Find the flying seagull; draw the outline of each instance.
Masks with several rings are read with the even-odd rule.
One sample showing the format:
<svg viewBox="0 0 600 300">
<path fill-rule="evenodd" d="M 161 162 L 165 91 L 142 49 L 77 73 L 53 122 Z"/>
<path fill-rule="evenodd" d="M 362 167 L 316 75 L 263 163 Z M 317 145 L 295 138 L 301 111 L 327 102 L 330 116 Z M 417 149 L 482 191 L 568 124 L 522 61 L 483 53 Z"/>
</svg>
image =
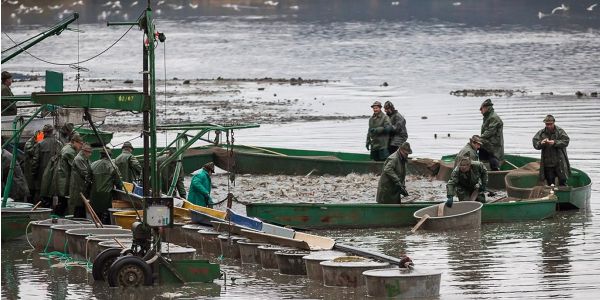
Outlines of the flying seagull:
<svg viewBox="0 0 600 300">
<path fill-rule="evenodd" d="M 585 10 L 589 11 L 593 11 L 593 10 L 598 4 L 596 3 L 590 6 Z"/>
<path fill-rule="evenodd" d="M 567 11 L 569 10 L 569 7 L 567 6 L 564 5 L 566 4 L 561 4 L 561 6 L 557 7 L 552 10 L 552 14 L 554 14 L 558 11 L 560 10 Z"/>
</svg>

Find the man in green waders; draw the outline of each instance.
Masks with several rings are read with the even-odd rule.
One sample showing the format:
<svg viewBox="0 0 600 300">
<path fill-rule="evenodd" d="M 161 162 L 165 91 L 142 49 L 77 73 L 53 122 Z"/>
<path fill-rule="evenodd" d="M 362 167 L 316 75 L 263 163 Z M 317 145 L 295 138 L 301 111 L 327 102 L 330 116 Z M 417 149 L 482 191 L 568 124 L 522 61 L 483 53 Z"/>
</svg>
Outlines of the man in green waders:
<svg viewBox="0 0 600 300">
<path fill-rule="evenodd" d="M 367 150 L 370 150 L 370 158 L 376 161 L 384 161 L 389 155 L 388 148 L 390 136 L 389 134 L 392 128 L 389 117 L 382 111 L 382 103 L 376 100 L 372 105 L 373 113 L 369 120 L 369 127 L 366 140 L 366 146 Z"/>
<path fill-rule="evenodd" d="M 401 204 L 401 196 L 408 196 L 405 185 L 406 168 L 408 155 L 412 154 L 412 150 L 408 142 L 404 142 L 397 151 L 390 155 L 385 161 L 383 167 L 383 171 L 380 177 L 378 186 L 376 202 L 384 204 Z"/>
<path fill-rule="evenodd" d="M 90 194 L 90 199 L 92 207 L 103 223 L 108 224 L 110 223 L 110 218 L 108 209 L 112 206 L 112 197 L 111 193 L 114 187 L 121 188 L 121 182 L 116 169 L 111 162 L 109 157 L 103 150 L 100 154 L 100 159 L 91 164 L 91 168 L 93 176 L 93 181 Z M 106 148 L 109 155 L 112 153 L 110 149 Z"/>
<path fill-rule="evenodd" d="M 476 196 L 477 196 L 476 200 L 485 204 L 485 192 L 488 180 L 488 175 L 485 167 L 480 161 L 473 161 L 468 157 L 463 156 L 459 158 L 460 160 L 459 165 L 452 171 L 450 179 L 447 184 L 447 197 L 446 206 L 452 207 L 453 203 L 453 198 L 456 194 L 460 201 L 469 201 Z"/>
<path fill-rule="evenodd" d="M 121 177 L 124 182 L 132 183 L 139 180 L 142 173 L 142 167 L 138 160 L 132 153 L 134 149 L 130 142 L 125 142 L 122 147 L 122 151 L 120 155 L 115 159 L 115 163 L 120 173 Z"/>
<path fill-rule="evenodd" d="M 73 161 L 79 151 L 83 145 L 83 141 L 79 134 L 74 134 L 68 144 L 64 145 L 60 152 L 60 155 L 56 164 L 55 172 L 52 177 L 53 182 L 50 183 L 42 181 L 42 185 L 41 196 L 51 197 L 55 195 L 58 196 L 58 200 L 54 208 L 54 213 L 60 216 L 64 216 L 67 211 L 69 202 L 70 182 Z M 44 188 L 45 185 L 48 188 Z"/>
<path fill-rule="evenodd" d="M 70 179 L 69 189 L 68 212 L 76 218 L 85 218 L 86 216 L 85 208 L 81 194 L 83 194 L 88 200 L 93 178 L 91 167 L 89 160 L 93 149 L 87 144 L 83 144 L 81 150 L 73 160 L 73 162 Z"/>
<path fill-rule="evenodd" d="M 205 207 L 212 207 L 213 203 L 212 199 L 210 195 L 211 191 L 211 176 L 214 172 L 214 163 L 210 162 L 205 164 L 199 172 L 193 176 L 190 187 L 188 200 L 194 204 Z"/>
</svg>

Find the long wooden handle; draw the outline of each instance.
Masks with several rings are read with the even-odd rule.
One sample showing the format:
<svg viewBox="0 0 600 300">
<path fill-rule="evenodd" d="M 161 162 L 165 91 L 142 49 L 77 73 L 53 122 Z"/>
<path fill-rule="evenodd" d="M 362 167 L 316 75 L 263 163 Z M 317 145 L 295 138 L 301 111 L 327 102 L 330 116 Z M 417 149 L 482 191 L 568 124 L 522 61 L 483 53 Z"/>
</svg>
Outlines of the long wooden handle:
<svg viewBox="0 0 600 300">
<path fill-rule="evenodd" d="M 419 228 L 430 216 L 427 214 L 425 214 L 421 219 L 411 230 L 412 233 L 416 232 Z"/>
<path fill-rule="evenodd" d="M 31 212 L 32 212 L 37 209 L 42 202 L 43 201 L 39 201 L 31 210 Z"/>
<path fill-rule="evenodd" d="M 244 145 L 244 147 L 245 147 L 262 151 L 266 152 L 270 154 L 273 154 L 281 156 L 287 156 L 287 155 L 282 153 L 267 149 L 255 146 Z"/>
<path fill-rule="evenodd" d="M 518 167 L 509 161 L 508 160 L 504 160 L 504 162 L 508 164 L 513 167 L 513 168 L 518 169 Z"/>
</svg>

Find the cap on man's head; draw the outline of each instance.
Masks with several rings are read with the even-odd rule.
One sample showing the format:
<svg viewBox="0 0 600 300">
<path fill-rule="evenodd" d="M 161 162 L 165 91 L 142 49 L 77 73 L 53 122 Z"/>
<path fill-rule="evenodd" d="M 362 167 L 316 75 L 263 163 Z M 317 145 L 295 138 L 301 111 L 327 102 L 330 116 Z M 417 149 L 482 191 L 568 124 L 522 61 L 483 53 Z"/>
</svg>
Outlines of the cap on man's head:
<svg viewBox="0 0 600 300">
<path fill-rule="evenodd" d="M 210 163 L 206 163 L 203 167 L 206 171 L 211 173 L 215 173 L 214 168 L 214 163 L 212 162 L 208 162 Z"/>
<path fill-rule="evenodd" d="M 132 150 L 133 150 L 133 148 L 132 144 L 128 141 L 127 141 L 123 143 L 122 148 L 123 149 L 128 148 Z"/>
<path fill-rule="evenodd" d="M 400 147 L 399 149 L 403 150 L 404 151 L 408 154 L 412 154 L 412 150 L 410 144 L 408 142 L 404 142 Z"/>
<path fill-rule="evenodd" d="M 481 105 L 481 107 L 489 106 L 493 106 L 493 104 L 491 100 L 492 99 L 486 99 Z"/>
<path fill-rule="evenodd" d="M 1 80 L 4 81 L 4 80 L 12 78 L 12 74 L 10 72 L 6 71 L 2 71 L 1 76 Z"/>
<path fill-rule="evenodd" d="M 79 134 L 80 133 L 74 133 L 71 137 L 71 142 L 76 142 L 83 143 L 83 140 Z"/>
<path fill-rule="evenodd" d="M 470 142 L 473 143 L 477 143 L 481 145 L 482 143 L 481 139 L 479 135 L 474 135 L 470 138 Z"/>
<path fill-rule="evenodd" d="M 376 101 L 370 106 L 372 107 L 379 106 L 381 109 L 382 105 L 380 101 Z"/>
<path fill-rule="evenodd" d="M 555 121 L 555 119 L 552 114 L 551 116 L 550 114 L 548 115 L 544 118 L 543 122 L 548 124 L 556 122 Z"/>
<path fill-rule="evenodd" d="M 52 133 L 54 128 L 53 127 L 51 124 L 45 124 L 43 127 L 42 131 L 45 133 Z"/>
<path fill-rule="evenodd" d="M 395 108 L 392 102 L 390 101 L 386 101 L 384 105 L 385 110 L 386 109 L 389 109 L 394 110 Z"/>
</svg>

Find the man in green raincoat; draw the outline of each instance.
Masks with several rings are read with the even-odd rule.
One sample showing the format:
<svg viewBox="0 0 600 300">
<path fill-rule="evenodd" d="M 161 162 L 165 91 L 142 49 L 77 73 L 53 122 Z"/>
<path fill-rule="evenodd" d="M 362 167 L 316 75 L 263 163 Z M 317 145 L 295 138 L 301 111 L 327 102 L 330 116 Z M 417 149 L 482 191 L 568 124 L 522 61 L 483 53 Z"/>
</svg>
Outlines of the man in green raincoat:
<svg viewBox="0 0 600 300">
<path fill-rule="evenodd" d="M 212 207 L 213 203 L 212 199 L 210 195 L 211 191 L 211 176 L 214 172 L 214 163 L 210 162 L 205 164 L 199 172 L 193 176 L 190 187 L 188 200 L 194 204 L 205 207 Z"/>
<path fill-rule="evenodd" d="M 90 193 L 93 177 L 89 158 L 92 152 L 92 148 L 87 144 L 83 144 L 80 152 L 74 157 L 72 168 L 69 187 L 69 195 L 68 208 L 69 214 L 72 214 L 76 218 L 85 218 L 86 214 L 81 194 L 83 194 L 88 200 Z"/>
<path fill-rule="evenodd" d="M 461 157 L 465 156 L 469 157 L 472 161 L 477 161 L 479 160 L 478 155 L 478 151 L 480 148 L 482 143 L 480 137 L 477 135 L 473 135 L 470 139 L 468 143 L 462 148 L 456 156 L 455 161 L 454 167 L 458 166 Z"/>
<path fill-rule="evenodd" d="M 37 199 L 40 195 L 40 191 L 42 186 L 42 182 L 45 169 L 49 164 L 51 159 L 60 152 L 63 147 L 63 144 L 57 140 L 53 132 L 54 128 L 51 124 L 46 124 L 43 128 L 44 139 L 35 145 L 33 151 L 32 164 L 33 189 L 35 192 L 36 202 L 42 199 Z M 45 198 L 43 202 L 43 207 L 51 207 L 51 199 Z"/>
<path fill-rule="evenodd" d="M 485 203 L 485 192 L 488 181 L 488 175 L 485 167 L 480 161 L 473 161 L 468 157 L 463 156 L 459 158 L 459 165 L 452 171 L 450 179 L 447 184 L 447 200 L 446 205 L 452 208 L 453 198 L 456 195 L 460 201 L 470 201 L 472 196 L 477 192 L 477 201 Z"/>
<path fill-rule="evenodd" d="M 390 154 L 395 152 L 403 143 L 407 141 L 408 137 L 406 126 L 406 120 L 403 115 L 398 112 L 395 108 L 392 102 L 386 101 L 384 105 L 384 109 L 387 116 L 389 117 L 391 125 L 390 137 L 389 141 L 388 150 Z"/>
<path fill-rule="evenodd" d="M 1 96 L 14 96 L 12 92 L 10 87 L 12 84 L 12 74 L 7 71 L 2 71 L 1 76 Z M 8 100 L 2 100 L 1 103 L 2 112 L 2 116 L 12 116 L 17 114 L 17 105 L 16 107 L 17 102 Z"/>
<path fill-rule="evenodd" d="M 567 180 L 571 173 L 570 164 L 568 158 L 566 149 L 569 144 L 570 138 L 563 129 L 555 125 L 555 119 L 552 115 L 548 115 L 544 118 L 545 128 L 536 133 L 532 140 L 533 146 L 536 150 L 541 150 L 540 177 L 543 181 L 545 179 L 548 185 L 554 184 L 557 177 L 560 185 L 567 186 Z"/>
<path fill-rule="evenodd" d="M 28 139 L 24 146 L 24 157 L 22 163 L 22 168 L 27 185 L 30 190 L 30 195 L 28 198 L 28 202 L 35 204 L 39 201 L 39 191 L 37 191 L 38 196 L 35 191 L 34 182 L 34 178 L 32 174 L 32 163 L 34 152 L 34 146 L 38 143 L 37 138 L 39 131 L 37 131 L 32 137 Z"/>
<path fill-rule="evenodd" d="M 167 194 L 174 177 L 178 160 L 174 159 L 160 171 L 161 181 L 161 192 Z M 186 192 L 184 182 L 184 176 L 183 167 L 181 167 L 178 178 L 176 183 L 175 190 L 179 195 L 179 197 L 186 199 Z M 166 153 L 157 158 L 157 166 L 160 168 L 163 163 L 172 155 L 172 150 L 167 150 Z"/>
<path fill-rule="evenodd" d="M 132 153 L 134 149 L 130 142 L 125 142 L 122 147 L 122 151 L 120 155 L 115 159 L 115 163 L 118 169 L 121 176 L 122 181 L 125 182 L 132 183 L 139 180 L 142 172 L 142 167 L 137 159 Z"/>
<path fill-rule="evenodd" d="M 95 212 L 99 216 L 103 223 L 107 224 L 110 223 L 110 218 L 108 210 L 112 204 L 112 191 L 114 187 L 121 188 L 121 181 L 117 173 L 117 169 L 113 165 L 106 153 L 103 150 L 100 154 L 100 159 L 92 163 L 91 167 L 93 182 L 91 186 L 90 199 L 91 204 Z M 112 153 L 111 149 L 106 148 L 109 155 Z"/>
<path fill-rule="evenodd" d="M 370 150 L 370 155 L 373 160 L 378 161 L 384 161 L 389 155 L 388 149 L 391 127 L 391 123 L 389 118 L 382 110 L 382 103 L 376 100 L 372 105 L 373 113 L 369 120 L 369 127 L 367 135 L 366 144 L 367 150 Z"/>
<path fill-rule="evenodd" d="M 388 204 L 397 204 L 401 203 L 401 196 L 408 196 L 408 192 L 406 190 L 405 182 L 407 159 L 409 154 L 412 154 L 412 150 L 408 142 L 404 142 L 397 151 L 390 155 L 385 161 L 383 165 L 383 171 L 380 177 L 377 192 L 377 203 Z"/>
<path fill-rule="evenodd" d="M 53 178 L 55 184 L 50 186 L 48 193 L 51 196 L 58 195 L 58 202 L 54 209 L 54 213 L 60 216 L 64 216 L 67 211 L 67 209 L 69 202 L 68 198 L 70 190 L 71 174 L 74 159 L 81 148 L 83 144 L 82 138 L 78 134 L 74 134 L 71 139 L 70 143 L 66 144 L 61 150 L 60 155 Z"/>
<path fill-rule="evenodd" d="M 483 122 L 481 129 L 480 137 L 482 142 L 482 146 L 479 150 L 479 157 L 481 161 L 489 161 L 491 171 L 498 171 L 500 166 L 500 160 L 502 160 L 504 156 L 503 126 L 503 122 L 499 116 L 495 113 L 491 99 L 487 99 L 480 105 L 480 111 L 483 116 Z"/>
</svg>

